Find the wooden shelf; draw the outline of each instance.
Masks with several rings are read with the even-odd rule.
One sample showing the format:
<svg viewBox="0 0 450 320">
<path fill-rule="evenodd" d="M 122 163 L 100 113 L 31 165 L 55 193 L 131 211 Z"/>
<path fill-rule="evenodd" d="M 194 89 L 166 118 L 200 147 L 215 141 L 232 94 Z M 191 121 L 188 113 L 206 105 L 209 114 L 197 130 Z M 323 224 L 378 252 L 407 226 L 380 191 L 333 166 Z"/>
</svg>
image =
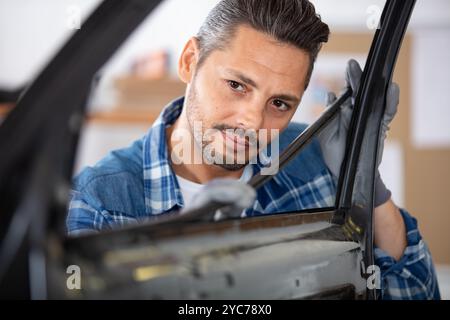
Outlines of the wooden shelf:
<svg viewBox="0 0 450 320">
<path fill-rule="evenodd" d="M 101 112 L 94 112 L 87 115 L 87 121 L 91 123 L 99 123 L 118 124 L 127 123 L 146 124 L 150 124 L 154 122 L 159 115 L 160 111 L 158 110 L 152 111 L 134 110 L 118 109 L 113 110 Z"/>
</svg>

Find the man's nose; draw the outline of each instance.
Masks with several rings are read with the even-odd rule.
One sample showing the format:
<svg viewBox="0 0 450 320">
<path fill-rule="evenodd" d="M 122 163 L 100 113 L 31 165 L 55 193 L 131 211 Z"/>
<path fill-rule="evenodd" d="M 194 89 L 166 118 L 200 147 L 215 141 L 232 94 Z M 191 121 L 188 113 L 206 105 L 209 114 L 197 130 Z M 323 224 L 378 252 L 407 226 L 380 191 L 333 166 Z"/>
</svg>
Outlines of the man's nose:
<svg viewBox="0 0 450 320">
<path fill-rule="evenodd" d="M 248 129 L 259 130 L 263 126 L 264 118 L 264 109 L 265 111 L 264 102 L 254 100 L 256 101 L 247 102 L 242 104 L 237 111 L 237 124 L 239 128 Z"/>
</svg>

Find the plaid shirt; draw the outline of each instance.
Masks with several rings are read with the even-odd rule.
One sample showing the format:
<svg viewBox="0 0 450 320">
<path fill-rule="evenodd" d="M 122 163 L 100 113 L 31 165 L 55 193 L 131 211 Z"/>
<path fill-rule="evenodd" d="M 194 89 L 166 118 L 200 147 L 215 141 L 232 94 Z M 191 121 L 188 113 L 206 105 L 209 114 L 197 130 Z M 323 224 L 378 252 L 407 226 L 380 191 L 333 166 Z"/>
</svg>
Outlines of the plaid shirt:
<svg viewBox="0 0 450 320">
<path fill-rule="evenodd" d="M 124 226 L 131 223 L 138 223 L 155 216 L 183 208 L 184 202 L 176 176 L 170 166 L 166 141 L 166 128 L 175 122 L 181 112 L 184 100 L 182 98 L 174 101 L 165 108 L 146 136 L 135 142 L 128 148 L 114 151 L 93 167 L 86 168 L 75 178 L 67 221 L 68 233 L 72 235 Z M 329 172 L 322 158 L 319 144 L 315 140 L 271 180 L 258 190 L 254 205 L 244 211 L 243 216 L 252 216 L 334 206 L 336 188 L 335 180 Z M 383 299 L 439 299 L 439 292 L 435 273 L 429 250 L 419 234 L 416 220 L 403 209 L 401 211 L 407 228 L 408 246 L 402 258 L 397 262 L 379 248 L 375 248 L 376 264 L 381 268 L 382 295 Z M 293 123 L 280 134 L 280 150 L 284 149 L 306 126 Z M 254 173 L 261 169 L 260 164 L 252 164 Z"/>
</svg>

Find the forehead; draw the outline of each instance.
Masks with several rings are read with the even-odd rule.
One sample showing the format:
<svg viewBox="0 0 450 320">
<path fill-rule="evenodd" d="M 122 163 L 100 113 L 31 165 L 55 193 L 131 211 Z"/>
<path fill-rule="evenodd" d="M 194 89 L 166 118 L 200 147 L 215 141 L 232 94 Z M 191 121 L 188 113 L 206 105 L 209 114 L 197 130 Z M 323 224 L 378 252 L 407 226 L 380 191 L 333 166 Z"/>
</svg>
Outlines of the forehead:
<svg viewBox="0 0 450 320">
<path fill-rule="evenodd" d="M 305 51 L 289 44 L 279 42 L 270 36 L 251 27 L 244 25 L 238 27 L 224 50 L 220 50 L 214 51 L 211 55 L 213 62 L 222 66 L 228 66 L 233 68 L 237 68 L 251 77 L 258 78 L 266 81 L 270 79 L 281 81 L 284 86 L 288 85 L 296 88 L 304 88 L 305 77 L 309 67 L 309 56 Z"/>
</svg>

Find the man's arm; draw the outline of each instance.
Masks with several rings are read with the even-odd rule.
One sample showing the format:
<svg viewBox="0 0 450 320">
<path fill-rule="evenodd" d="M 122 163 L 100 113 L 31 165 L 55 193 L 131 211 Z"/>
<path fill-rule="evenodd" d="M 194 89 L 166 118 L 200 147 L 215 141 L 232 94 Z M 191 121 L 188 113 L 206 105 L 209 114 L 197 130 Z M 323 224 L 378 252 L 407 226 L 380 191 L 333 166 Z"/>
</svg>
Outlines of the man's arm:
<svg viewBox="0 0 450 320">
<path fill-rule="evenodd" d="M 66 221 L 67 234 L 70 236 L 76 236 L 91 233 L 95 233 L 99 231 L 103 228 L 105 223 L 103 215 L 97 210 L 90 205 L 82 198 L 80 193 L 76 191 L 72 190 L 71 199 L 69 204 L 68 213 Z"/>
<path fill-rule="evenodd" d="M 402 257 L 407 245 L 407 240 L 405 224 L 400 211 L 390 198 L 387 202 L 375 208 L 374 215 L 374 241 L 376 246 L 381 249 L 398 261 Z"/>
<path fill-rule="evenodd" d="M 394 209 L 394 212 L 387 210 L 379 211 L 375 213 L 375 234 L 380 233 L 385 233 L 396 232 L 393 226 L 388 225 L 389 223 L 398 224 L 395 220 L 399 218 L 395 214 L 394 217 L 387 215 L 396 212 L 400 214 L 402 222 L 406 232 L 406 247 L 400 257 L 395 257 L 395 254 L 389 253 L 385 250 L 392 250 L 400 252 L 401 246 L 395 246 L 395 244 L 388 244 L 388 242 L 394 243 L 398 235 L 385 236 L 384 234 L 376 240 L 377 244 L 374 251 L 375 257 L 375 264 L 380 268 L 381 274 L 381 289 L 382 299 L 389 300 L 396 300 L 400 299 L 407 300 L 418 299 L 423 300 L 440 299 L 440 294 L 435 271 L 430 251 L 420 234 L 416 220 L 405 209 Z M 381 219 L 377 221 L 376 215 L 381 212 Z M 385 203 L 386 206 L 396 206 L 392 203 Z M 387 228 L 381 231 L 380 228 Z M 377 226 L 379 222 L 382 226 Z M 402 241 L 403 237 L 397 241 Z"/>
</svg>

